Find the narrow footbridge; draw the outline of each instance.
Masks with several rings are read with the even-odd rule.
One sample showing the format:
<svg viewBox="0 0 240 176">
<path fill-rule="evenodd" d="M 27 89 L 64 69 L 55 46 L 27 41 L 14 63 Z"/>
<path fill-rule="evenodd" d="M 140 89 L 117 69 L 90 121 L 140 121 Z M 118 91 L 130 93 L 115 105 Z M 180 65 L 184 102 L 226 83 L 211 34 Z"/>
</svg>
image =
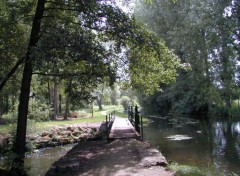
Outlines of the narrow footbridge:
<svg viewBox="0 0 240 176">
<path fill-rule="evenodd" d="M 108 115 L 106 115 L 106 127 L 107 139 L 114 139 L 131 138 L 135 138 L 143 140 L 143 125 L 142 116 L 140 116 L 138 110 L 137 105 L 135 108 L 135 112 L 133 111 L 133 107 L 129 108 L 128 114 L 128 118 L 124 118 L 116 116 L 114 111 Z"/>
<path fill-rule="evenodd" d="M 111 127 L 109 135 L 109 139 L 113 139 L 128 138 L 139 138 L 140 136 L 140 135 L 136 130 L 131 123 L 128 118 L 123 118 L 115 116 L 113 122 L 113 123 Z"/>
</svg>

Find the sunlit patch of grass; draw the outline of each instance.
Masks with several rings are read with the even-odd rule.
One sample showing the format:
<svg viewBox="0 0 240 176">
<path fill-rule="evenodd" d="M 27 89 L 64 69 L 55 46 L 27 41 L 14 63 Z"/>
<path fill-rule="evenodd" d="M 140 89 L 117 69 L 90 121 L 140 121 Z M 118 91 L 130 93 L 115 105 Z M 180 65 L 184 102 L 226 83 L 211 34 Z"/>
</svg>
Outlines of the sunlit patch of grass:
<svg viewBox="0 0 240 176">
<path fill-rule="evenodd" d="M 50 121 L 36 122 L 33 120 L 28 121 L 28 131 L 31 131 L 31 133 L 35 133 L 50 129 L 54 127 L 58 126 L 62 127 L 75 124 L 87 123 L 102 122 L 106 120 L 106 114 L 108 114 L 115 110 L 117 112 L 121 112 L 123 108 L 120 106 L 104 106 L 103 109 L 103 111 L 95 111 L 95 109 L 92 115 L 92 113 L 89 109 L 78 111 L 77 112 L 78 118 L 69 120 L 56 120 Z M 13 130 L 13 126 L 16 127 L 16 124 L 9 124 L 5 125 L 1 125 L 0 128 L 0 134 L 9 133 L 16 130 Z M 93 108 L 96 109 L 96 108 L 97 107 Z"/>
<path fill-rule="evenodd" d="M 177 176 L 205 176 L 205 175 L 198 167 L 185 165 L 181 165 L 176 163 L 173 163 L 169 165 L 169 168 L 174 171 L 175 171 Z"/>
<path fill-rule="evenodd" d="M 221 172 L 221 171 L 217 169 L 212 165 L 210 165 L 205 168 L 200 168 L 196 166 L 182 165 L 174 162 L 169 165 L 169 169 L 175 171 L 176 175 L 179 176 L 224 176 L 225 174 Z M 238 175 L 234 173 L 230 173 L 229 176 L 236 176 Z"/>
<path fill-rule="evenodd" d="M 119 117 L 128 118 L 128 114 L 123 112 L 124 111 L 115 111 L 114 115 L 118 116 Z"/>
<path fill-rule="evenodd" d="M 14 124 L 1 125 L 0 128 L 0 134 L 5 134 L 14 133 L 16 130 L 16 123 L 12 123 Z"/>
<path fill-rule="evenodd" d="M 88 123 L 101 122 L 105 120 L 105 115 L 101 114 L 101 111 L 98 112 L 94 112 L 93 115 L 93 117 L 91 113 L 87 113 L 85 117 L 75 118 L 77 119 L 65 120 L 50 121 L 42 122 L 36 122 L 35 125 L 37 130 L 45 130 L 53 127 L 58 126 L 62 127 L 75 124 Z"/>
</svg>

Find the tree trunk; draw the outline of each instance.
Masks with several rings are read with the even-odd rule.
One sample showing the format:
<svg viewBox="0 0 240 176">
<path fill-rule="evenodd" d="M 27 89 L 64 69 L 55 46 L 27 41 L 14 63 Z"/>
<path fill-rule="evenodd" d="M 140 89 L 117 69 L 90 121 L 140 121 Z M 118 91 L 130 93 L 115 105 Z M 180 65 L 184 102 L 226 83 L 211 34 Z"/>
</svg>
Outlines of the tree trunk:
<svg viewBox="0 0 240 176">
<path fill-rule="evenodd" d="M 64 120 L 67 120 L 68 119 L 69 111 L 69 98 L 67 96 L 66 101 L 66 105 L 64 117 Z"/>
<path fill-rule="evenodd" d="M 48 77 L 47 82 L 48 96 L 48 105 L 49 109 L 51 109 L 52 109 L 52 101 L 51 96 L 52 98 L 51 94 L 50 81 Z M 49 112 L 49 118 L 52 118 L 52 111 L 50 110 Z"/>
<path fill-rule="evenodd" d="M 68 87 L 69 92 L 67 92 L 66 97 L 66 105 L 64 117 L 64 120 L 67 120 L 69 113 L 69 96 L 71 93 L 72 81 L 70 78 L 69 82 Z"/>
<path fill-rule="evenodd" d="M 7 114 L 9 111 L 9 96 L 10 95 L 6 94 L 5 99 L 5 109 L 4 113 Z"/>
<path fill-rule="evenodd" d="M 16 139 L 15 143 L 14 150 L 16 157 L 13 164 L 11 169 L 14 173 L 16 175 L 26 175 L 26 173 L 24 169 L 24 164 L 25 148 L 26 138 L 27 120 L 29 101 L 30 88 L 31 84 L 32 75 L 33 67 L 32 63 L 33 61 L 32 54 L 32 50 L 37 44 L 39 40 L 39 37 L 41 25 L 41 19 L 43 18 L 44 10 L 45 0 L 38 0 L 35 15 L 33 19 L 31 34 L 27 52 L 26 55 L 24 68 L 21 87 L 20 100 L 19 98 L 18 117 L 17 128 Z"/>
<path fill-rule="evenodd" d="M 223 84 L 224 90 L 223 88 L 224 93 L 223 98 L 225 102 L 225 106 L 227 109 L 231 108 L 231 97 L 232 93 L 231 86 L 232 78 L 231 74 L 232 74 L 230 70 L 231 70 L 230 62 L 228 58 L 228 53 L 225 51 L 227 46 L 225 45 L 227 44 L 223 44 L 223 50 L 221 54 L 221 64 L 222 69 L 221 76 L 221 80 Z"/>
<path fill-rule="evenodd" d="M 54 116 L 54 120 L 56 120 L 58 115 L 58 81 L 56 75 L 54 78 L 54 95 L 52 96 L 54 96 L 53 100 L 54 114 L 53 113 Z"/>
<path fill-rule="evenodd" d="M 62 113 L 62 96 L 63 95 L 59 94 L 59 113 Z"/>
<path fill-rule="evenodd" d="M 15 93 L 14 91 L 14 95 L 11 96 L 11 113 L 12 111 L 14 115 L 15 111 L 15 107 L 14 109 L 16 98 L 15 100 L 16 95 L 15 97 Z"/>
<path fill-rule="evenodd" d="M 96 98 L 98 106 L 99 107 L 99 111 L 103 110 L 102 105 L 102 95 L 98 95 L 97 100 Z"/>
<path fill-rule="evenodd" d="M 1 117 L 4 113 L 4 107 L 3 96 L 0 92 L 0 119 Z"/>
</svg>

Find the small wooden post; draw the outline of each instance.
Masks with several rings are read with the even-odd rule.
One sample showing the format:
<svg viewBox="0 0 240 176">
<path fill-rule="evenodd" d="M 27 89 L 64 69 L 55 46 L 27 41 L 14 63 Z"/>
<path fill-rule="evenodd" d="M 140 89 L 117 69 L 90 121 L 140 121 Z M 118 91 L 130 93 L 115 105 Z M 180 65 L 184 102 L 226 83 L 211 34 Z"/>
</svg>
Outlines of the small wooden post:
<svg viewBox="0 0 240 176">
<path fill-rule="evenodd" d="M 94 114 L 93 100 L 92 103 L 91 108 L 92 114 L 92 118 Z"/>
<path fill-rule="evenodd" d="M 133 122 L 134 115 L 133 106 L 130 106 L 130 114 L 131 122 Z"/>
<path fill-rule="evenodd" d="M 106 115 L 106 136 L 108 141 L 109 139 L 109 131 L 108 127 L 109 123 L 108 119 L 108 115 Z"/>
<path fill-rule="evenodd" d="M 140 124 L 139 113 L 138 108 L 139 107 L 135 106 L 135 127 L 136 131 L 140 133 L 140 129 L 139 124 Z"/>
<path fill-rule="evenodd" d="M 141 123 L 140 121 L 141 125 L 141 139 L 143 142 L 143 120 L 142 119 L 143 117 L 141 115 Z"/>
</svg>

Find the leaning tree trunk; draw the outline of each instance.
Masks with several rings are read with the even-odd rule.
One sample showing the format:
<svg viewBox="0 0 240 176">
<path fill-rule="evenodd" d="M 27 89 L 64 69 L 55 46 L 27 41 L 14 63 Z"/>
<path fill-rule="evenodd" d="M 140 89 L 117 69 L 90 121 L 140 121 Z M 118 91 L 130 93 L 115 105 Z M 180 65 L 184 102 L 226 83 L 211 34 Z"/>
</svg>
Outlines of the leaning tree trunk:
<svg viewBox="0 0 240 176">
<path fill-rule="evenodd" d="M 26 173 L 23 168 L 24 168 L 24 164 L 25 148 L 26 138 L 27 120 L 29 101 L 30 88 L 32 76 L 33 66 L 32 50 L 37 44 L 39 40 L 40 31 L 41 25 L 41 19 L 43 18 L 44 10 L 45 0 L 38 0 L 35 15 L 33 19 L 31 34 L 27 52 L 26 55 L 24 68 L 22 82 L 21 86 L 20 101 L 18 110 L 18 114 L 17 131 L 15 144 L 14 149 L 16 156 L 11 170 L 13 171 L 15 175 L 26 175 Z"/>
</svg>

